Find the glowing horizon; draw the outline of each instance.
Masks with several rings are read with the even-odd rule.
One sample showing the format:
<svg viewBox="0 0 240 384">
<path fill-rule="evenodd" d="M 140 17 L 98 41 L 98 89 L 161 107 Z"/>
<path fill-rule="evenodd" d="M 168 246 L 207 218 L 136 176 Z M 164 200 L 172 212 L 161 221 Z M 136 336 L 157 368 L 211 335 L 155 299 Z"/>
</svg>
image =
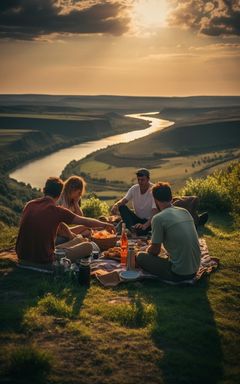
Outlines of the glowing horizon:
<svg viewBox="0 0 240 384">
<path fill-rule="evenodd" d="M 9 5 L 5 5 L 10 16 L 6 19 L 6 10 L 0 11 L 0 47 L 1 51 L 0 78 L 0 94 L 33 94 L 78 95 L 167 96 L 240 95 L 240 49 L 239 27 L 234 24 L 234 16 L 240 8 L 234 0 L 230 14 L 226 8 L 226 25 L 221 18 L 221 24 L 217 24 L 218 0 L 211 6 L 211 1 L 206 5 L 203 0 L 198 0 L 198 8 L 193 1 L 157 0 L 93 1 L 84 0 L 80 2 L 36 1 L 40 8 L 32 9 L 30 0 L 25 0 L 18 13 Z M 51 16 L 52 23 L 43 21 Z"/>
</svg>

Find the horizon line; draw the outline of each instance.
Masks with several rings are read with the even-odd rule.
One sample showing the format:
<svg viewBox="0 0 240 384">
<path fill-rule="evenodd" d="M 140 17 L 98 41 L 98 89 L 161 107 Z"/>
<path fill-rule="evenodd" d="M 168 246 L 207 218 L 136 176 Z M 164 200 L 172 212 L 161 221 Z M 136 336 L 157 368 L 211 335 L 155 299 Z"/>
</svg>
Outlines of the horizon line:
<svg viewBox="0 0 240 384">
<path fill-rule="evenodd" d="M 165 95 L 167 96 L 161 95 L 138 95 L 116 94 L 71 94 L 65 93 L 67 94 L 55 93 L 1 93 L 0 91 L 0 96 L 59 96 L 80 97 L 119 97 L 150 98 L 180 98 L 201 97 L 240 97 L 240 93 L 238 94 L 220 94 L 222 95 L 214 94 L 209 94 L 187 95 Z"/>
</svg>

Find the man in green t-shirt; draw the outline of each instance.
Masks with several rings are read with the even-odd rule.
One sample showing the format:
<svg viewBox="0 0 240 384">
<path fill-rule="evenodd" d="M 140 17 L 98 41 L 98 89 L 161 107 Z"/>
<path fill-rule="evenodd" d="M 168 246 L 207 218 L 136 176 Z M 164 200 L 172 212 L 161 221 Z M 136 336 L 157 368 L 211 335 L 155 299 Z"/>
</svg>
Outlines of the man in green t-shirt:
<svg viewBox="0 0 240 384">
<path fill-rule="evenodd" d="M 156 204 L 160 212 L 152 218 L 152 236 L 151 243 L 147 251 L 139 253 L 137 257 L 137 262 L 140 267 L 149 272 L 158 276 L 163 280 L 178 281 L 192 279 L 198 270 L 201 256 L 198 238 L 193 219 L 189 212 L 186 209 L 178 207 L 172 205 L 172 194 L 171 189 L 168 183 L 159 182 L 153 186 L 152 191 Z M 168 260 L 159 256 L 162 243 L 169 256 Z"/>
</svg>

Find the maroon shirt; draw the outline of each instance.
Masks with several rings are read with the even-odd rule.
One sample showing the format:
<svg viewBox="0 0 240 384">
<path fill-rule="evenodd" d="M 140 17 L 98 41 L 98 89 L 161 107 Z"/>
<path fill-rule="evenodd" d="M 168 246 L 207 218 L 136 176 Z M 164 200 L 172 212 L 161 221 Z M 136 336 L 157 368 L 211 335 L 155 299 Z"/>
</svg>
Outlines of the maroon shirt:
<svg viewBox="0 0 240 384">
<path fill-rule="evenodd" d="M 52 198 L 47 196 L 45 197 L 33 200 L 26 204 L 23 213 L 20 224 L 20 227 L 16 244 L 16 252 L 19 259 L 37 263 L 51 263 L 53 260 L 54 248 L 54 244 L 58 227 L 61 222 L 65 222 L 67 224 L 71 224 L 75 216 L 71 211 L 65 208 L 57 206 Z"/>
</svg>

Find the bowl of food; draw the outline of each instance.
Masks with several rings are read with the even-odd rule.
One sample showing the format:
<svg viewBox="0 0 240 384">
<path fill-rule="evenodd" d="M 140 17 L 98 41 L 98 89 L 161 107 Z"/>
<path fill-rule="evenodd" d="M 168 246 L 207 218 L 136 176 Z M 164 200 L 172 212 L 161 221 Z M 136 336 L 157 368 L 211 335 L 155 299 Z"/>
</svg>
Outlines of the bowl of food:
<svg viewBox="0 0 240 384">
<path fill-rule="evenodd" d="M 116 246 L 115 247 L 109 248 L 110 249 L 104 251 L 103 253 L 102 251 L 102 256 L 107 259 L 109 258 L 110 259 L 114 259 L 118 261 L 120 261 L 121 255 L 121 248 Z"/>
<path fill-rule="evenodd" d="M 106 230 L 101 230 L 103 231 L 96 231 L 92 233 L 91 240 L 96 243 L 99 247 L 101 251 L 104 251 L 115 246 L 116 244 L 117 239 L 117 235 L 115 233 L 111 233 Z"/>
</svg>

